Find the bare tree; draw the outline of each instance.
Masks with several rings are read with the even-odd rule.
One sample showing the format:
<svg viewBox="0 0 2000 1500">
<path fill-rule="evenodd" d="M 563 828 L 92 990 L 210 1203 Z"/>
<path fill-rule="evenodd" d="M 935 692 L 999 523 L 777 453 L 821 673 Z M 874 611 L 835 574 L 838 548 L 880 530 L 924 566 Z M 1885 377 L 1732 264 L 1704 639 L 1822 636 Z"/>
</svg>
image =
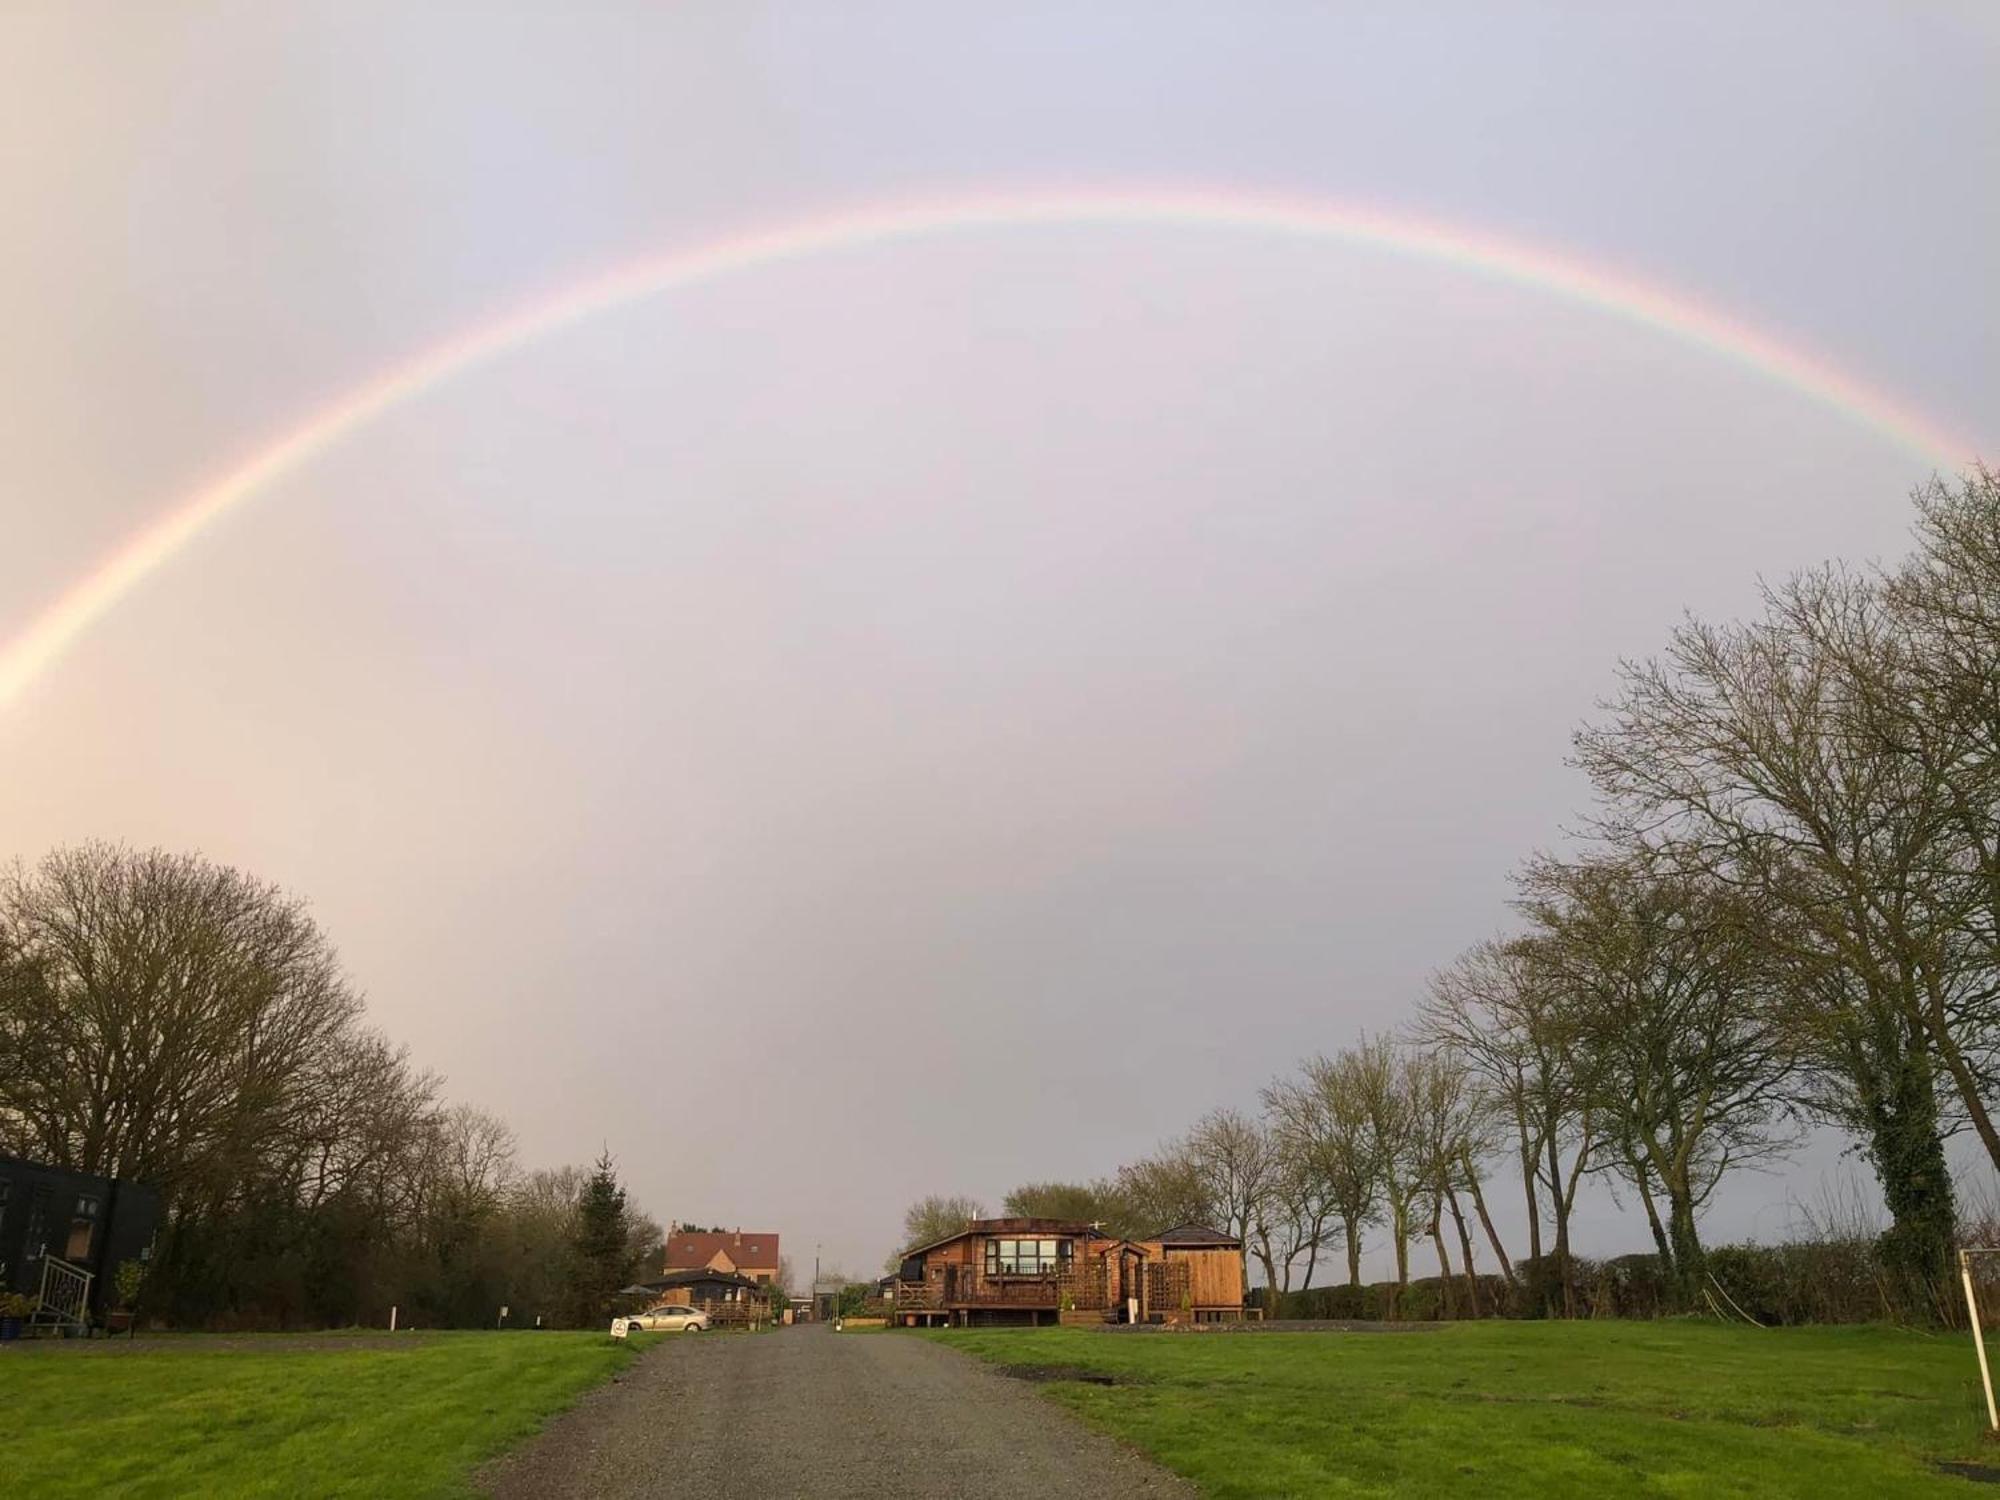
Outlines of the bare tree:
<svg viewBox="0 0 2000 1500">
<path fill-rule="evenodd" d="M 1212 1221 L 1221 1214 L 1210 1194 L 1210 1185 L 1184 1141 L 1168 1143 L 1152 1155 L 1120 1167 L 1115 1180 L 1113 1207 L 1110 1222 L 1121 1234 L 1142 1239 L 1179 1224 Z"/>
<path fill-rule="evenodd" d="M 1255 1246 L 1265 1269 L 1267 1282 L 1275 1292 L 1278 1282 L 1269 1229 L 1280 1163 L 1262 1123 L 1233 1108 L 1213 1110 L 1196 1123 L 1185 1144 L 1186 1155 L 1204 1185 L 1204 1195 L 1222 1220 L 1221 1226 L 1243 1241 L 1246 1247 Z M 1243 1289 L 1248 1293 L 1248 1267 L 1246 1258 Z"/>
<path fill-rule="evenodd" d="M 1868 580 L 1824 570 L 1767 591 L 1763 619 L 1724 628 L 1691 621 L 1676 632 L 1664 659 L 1627 668 L 1612 720 L 1578 736 L 1578 758 L 1609 801 L 1605 827 L 1613 841 L 1650 847 L 1756 895 L 1766 949 L 1782 964 L 1794 1031 L 1813 1061 L 1818 1112 L 1862 1133 L 1895 1222 L 1884 1252 L 1907 1275 L 1932 1285 L 1945 1276 L 1954 1214 L 1942 1139 L 1955 1114 L 1970 1121 L 1997 1166 L 2000 1143 L 1983 1096 L 1996 1034 L 1990 965 L 1968 962 L 1963 883 L 1950 830 L 1957 797 L 1950 733 L 1925 711 L 1924 653 Z"/>
<path fill-rule="evenodd" d="M 1519 938 L 1477 944 L 1432 978 L 1415 1033 L 1422 1043 L 1449 1048 L 1476 1079 L 1480 1101 L 1508 1135 L 1518 1161 L 1526 1207 L 1530 1261 L 1540 1263 L 1543 1252 L 1541 1180 L 1548 1179 L 1550 1207 L 1560 1245 L 1559 1276 L 1567 1296 L 1567 1222 L 1579 1175 L 1587 1167 L 1592 1142 L 1586 1093 L 1572 1028 L 1543 969 L 1535 964 L 1533 943 Z M 1470 1194 L 1504 1273 L 1512 1279 L 1513 1269 L 1487 1211 L 1476 1168 L 1478 1151 L 1463 1164 Z M 1475 1147 L 1483 1132 L 1467 1141 Z"/>
<path fill-rule="evenodd" d="M 1559 973 L 1577 1026 L 1577 1047 L 1589 1058 L 1593 1108 L 1610 1136 L 1629 1150 L 1641 1191 L 1656 1181 L 1668 1204 L 1666 1235 L 1681 1303 L 1689 1306 L 1699 1292 L 1704 1260 L 1695 1222 L 1703 1204 L 1727 1170 L 1781 1154 L 1790 1143 L 1791 1081 L 1797 1066 L 1797 1048 L 1760 953 L 1760 928 L 1743 895 L 1711 877 L 1657 867 L 1642 853 L 1566 865 L 1542 861 L 1526 874 L 1524 909 L 1540 931 L 1542 960 Z"/>
<path fill-rule="evenodd" d="M 1477 1317 L 1481 1311 L 1473 1244 L 1460 1193 L 1478 1194 L 1477 1158 L 1486 1150 L 1487 1111 L 1470 1074 L 1453 1048 L 1427 1046 L 1404 1060 L 1411 1113 L 1410 1166 L 1426 1209 L 1427 1231 L 1433 1241 L 1439 1262 L 1443 1295 L 1449 1305 L 1452 1270 L 1441 1226 L 1448 1212 L 1457 1236 L 1469 1309 Z"/>
<path fill-rule="evenodd" d="M 984 1208 L 975 1198 L 963 1195 L 929 1195 L 913 1204 L 905 1211 L 901 1252 L 948 1237 L 964 1229 L 969 1222 L 986 1216 Z M 892 1263 L 900 1263 L 901 1253 L 891 1257 Z"/>
<path fill-rule="evenodd" d="M 1059 1219 L 1088 1224 L 1101 1223 L 1109 1226 L 1123 1217 L 1115 1183 L 1101 1180 L 1089 1183 L 1042 1182 L 1023 1184 L 1010 1191 L 1003 1200 L 1002 1213 L 1009 1216 Z M 1131 1230 L 1120 1225 L 1119 1233 L 1144 1232 Z"/>
<path fill-rule="evenodd" d="M 1398 1312 L 1409 1281 L 1408 1246 L 1415 1233 L 1414 1213 L 1424 1190 L 1418 1158 L 1418 1124 L 1408 1060 L 1388 1036 L 1364 1037 L 1351 1053 L 1352 1082 L 1367 1128 L 1370 1153 L 1377 1169 L 1382 1203 L 1394 1249 L 1398 1289 L 1395 1307 Z"/>
<path fill-rule="evenodd" d="M 1281 1155 L 1289 1169 L 1310 1178 L 1313 1192 L 1340 1226 L 1339 1237 L 1346 1247 L 1349 1285 L 1359 1287 L 1363 1229 L 1378 1220 L 1380 1174 L 1375 1157 L 1358 1060 L 1351 1052 L 1332 1057 L 1316 1056 L 1303 1060 L 1295 1077 L 1275 1080 L 1261 1095 Z"/>
</svg>

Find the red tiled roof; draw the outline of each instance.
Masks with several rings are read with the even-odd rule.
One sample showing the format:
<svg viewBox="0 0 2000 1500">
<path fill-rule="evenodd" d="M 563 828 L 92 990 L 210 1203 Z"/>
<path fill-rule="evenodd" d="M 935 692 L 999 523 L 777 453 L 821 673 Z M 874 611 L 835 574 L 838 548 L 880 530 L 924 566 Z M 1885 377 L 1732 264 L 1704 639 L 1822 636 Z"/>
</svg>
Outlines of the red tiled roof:
<svg viewBox="0 0 2000 1500">
<path fill-rule="evenodd" d="M 664 1269 L 670 1271 L 706 1267 L 718 1252 L 725 1254 L 736 1267 L 777 1271 L 780 1257 L 779 1234 L 757 1232 L 694 1232 L 678 1231 L 667 1239 Z"/>
</svg>

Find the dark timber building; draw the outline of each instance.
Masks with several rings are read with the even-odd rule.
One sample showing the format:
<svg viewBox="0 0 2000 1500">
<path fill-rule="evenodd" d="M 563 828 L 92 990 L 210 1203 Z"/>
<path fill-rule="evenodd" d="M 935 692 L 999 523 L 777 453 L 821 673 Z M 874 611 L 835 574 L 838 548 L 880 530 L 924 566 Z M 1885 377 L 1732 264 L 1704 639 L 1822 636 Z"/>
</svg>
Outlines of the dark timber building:
<svg viewBox="0 0 2000 1500">
<path fill-rule="evenodd" d="M 148 1259 L 161 1205 L 157 1193 L 142 1185 L 0 1155 L 0 1292 L 24 1293 L 41 1301 L 36 1323 L 81 1327 L 100 1320 L 116 1298 L 112 1283 L 120 1263 Z"/>
</svg>

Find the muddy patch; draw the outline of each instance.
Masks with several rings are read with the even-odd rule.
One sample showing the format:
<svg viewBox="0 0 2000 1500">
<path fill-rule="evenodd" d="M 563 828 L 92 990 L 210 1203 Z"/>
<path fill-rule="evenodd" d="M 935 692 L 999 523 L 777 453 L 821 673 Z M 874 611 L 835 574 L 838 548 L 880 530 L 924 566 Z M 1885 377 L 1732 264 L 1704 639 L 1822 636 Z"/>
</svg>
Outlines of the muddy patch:
<svg viewBox="0 0 2000 1500">
<path fill-rule="evenodd" d="M 1977 1483 L 2000 1484 L 2000 1468 L 1968 1462 L 1938 1462 L 1934 1466 L 1939 1472 L 1967 1479 Z"/>
<path fill-rule="evenodd" d="M 1106 1386 L 1130 1385 L 1139 1383 L 1135 1378 L 1074 1366 L 1037 1364 L 1001 1367 L 1000 1372 L 1007 1377 L 1034 1383 L 1053 1383 L 1070 1382 Z"/>
</svg>

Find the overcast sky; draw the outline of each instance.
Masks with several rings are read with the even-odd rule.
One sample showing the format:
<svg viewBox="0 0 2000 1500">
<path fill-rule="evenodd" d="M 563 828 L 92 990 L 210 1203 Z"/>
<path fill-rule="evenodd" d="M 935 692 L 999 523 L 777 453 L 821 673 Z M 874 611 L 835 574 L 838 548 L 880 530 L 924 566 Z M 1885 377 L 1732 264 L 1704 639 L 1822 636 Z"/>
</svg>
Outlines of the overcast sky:
<svg viewBox="0 0 2000 1500">
<path fill-rule="evenodd" d="M 1430 970 L 1507 921 L 1508 871 L 1584 805 L 1565 744 L 1625 655 L 1654 650 L 1682 610 L 1742 611 L 1760 573 L 1900 551 L 1921 458 L 1743 366 L 1542 292 L 1385 254 L 1190 227 L 1007 229 L 783 265 L 581 323 L 398 408 L 217 528 L 113 613 L 0 721 L 0 851 L 27 856 L 84 837 L 198 849 L 309 895 L 385 1031 L 517 1129 L 527 1164 L 588 1159 L 607 1143 L 651 1212 L 782 1232 L 795 1263 L 879 1264 L 912 1197 L 1104 1173 L 1310 1053 L 1404 1021 Z M 612 263 L 852 206 L 1009 187 L 1189 184 L 1363 202 L 1524 237 L 1679 288 L 1797 342 L 2000 453 L 2000 22 L 1987 4 L 1445 5 L 104 5 L 0 4 L 0 639 L 162 509 L 327 400 L 436 339 Z M 1711 1233 L 1769 1235 L 1837 1169 L 1825 1143 L 1785 1177 L 1744 1179 L 1714 1209 Z M 1596 1204 L 1585 1246 L 1639 1249 L 1645 1234 Z"/>
</svg>

